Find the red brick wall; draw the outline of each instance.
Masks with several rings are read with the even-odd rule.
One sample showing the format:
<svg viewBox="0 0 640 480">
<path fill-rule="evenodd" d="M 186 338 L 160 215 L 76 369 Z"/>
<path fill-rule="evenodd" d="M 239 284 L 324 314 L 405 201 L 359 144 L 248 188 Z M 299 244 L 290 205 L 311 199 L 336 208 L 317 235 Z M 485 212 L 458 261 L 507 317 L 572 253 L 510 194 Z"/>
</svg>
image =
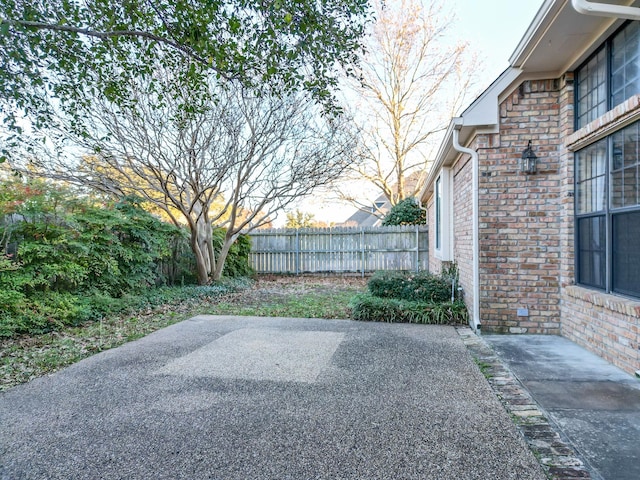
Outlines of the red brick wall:
<svg viewBox="0 0 640 480">
<path fill-rule="evenodd" d="M 480 167 L 480 268 L 481 294 L 480 305 L 483 330 L 513 333 L 560 333 L 561 230 L 563 219 L 563 206 L 558 200 L 562 197 L 564 181 L 561 169 L 563 142 L 561 133 L 566 122 L 561 118 L 571 113 L 561 108 L 562 98 L 568 96 L 566 82 L 559 80 L 526 81 L 500 105 L 500 122 L 499 133 L 491 136 L 478 148 Z M 520 158 L 529 140 L 539 160 L 537 173 L 527 176 L 520 171 Z M 518 309 L 527 309 L 528 316 L 518 316 Z"/>
<path fill-rule="evenodd" d="M 562 325 L 563 335 L 594 352 L 605 359 L 630 373 L 640 369 L 640 303 L 577 286 L 569 286 L 564 289 L 562 307 Z"/>
<path fill-rule="evenodd" d="M 473 296 L 473 284 L 472 271 L 473 265 L 472 244 L 472 164 L 469 155 L 462 155 L 453 167 L 453 220 L 454 261 L 458 267 L 460 284 L 464 293 L 464 300 L 469 311 L 472 312 Z M 443 262 L 435 256 L 435 205 L 434 198 L 432 194 L 426 205 L 428 218 L 429 234 L 429 271 L 438 275 L 442 270 Z"/>
<path fill-rule="evenodd" d="M 453 185 L 454 245 L 454 259 L 458 268 L 460 285 L 463 289 L 465 303 L 469 312 L 473 313 L 473 237 L 472 233 L 473 223 L 472 182 L 472 172 L 473 166 L 470 156 L 465 153 L 453 167 L 454 180 Z M 470 147 L 475 149 L 475 144 Z"/>
<path fill-rule="evenodd" d="M 594 352 L 630 373 L 640 370 L 640 302 L 575 286 L 574 223 L 574 154 L 565 145 L 579 140 L 580 132 L 574 132 L 573 91 L 573 75 L 569 72 L 559 79 L 525 82 L 501 103 L 499 133 L 477 136 L 469 147 L 477 150 L 479 156 L 480 232 L 480 305 L 483 330 L 491 332 L 561 334 Z M 472 310 L 472 166 L 467 155 L 463 155 L 454 166 L 454 255 L 468 307 Z M 585 135 L 595 135 L 600 128 L 640 109 L 640 97 L 632 99 L 587 127 Z M 529 139 L 539 160 L 538 173 L 531 175 L 521 174 L 519 161 Z M 430 245 L 435 245 L 433 197 L 428 201 Z M 436 273 L 441 270 L 441 263 L 430 250 L 430 270 Z M 528 317 L 518 316 L 517 308 L 528 308 Z"/>
</svg>

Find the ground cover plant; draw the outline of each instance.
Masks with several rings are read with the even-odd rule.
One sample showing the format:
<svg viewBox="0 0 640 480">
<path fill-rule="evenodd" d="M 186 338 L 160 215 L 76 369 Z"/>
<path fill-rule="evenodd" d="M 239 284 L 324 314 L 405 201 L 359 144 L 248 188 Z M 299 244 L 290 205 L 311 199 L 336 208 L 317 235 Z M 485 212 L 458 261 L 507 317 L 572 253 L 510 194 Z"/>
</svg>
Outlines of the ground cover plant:
<svg viewBox="0 0 640 480">
<path fill-rule="evenodd" d="M 425 272 L 376 272 L 367 285 L 369 291 L 354 296 L 351 302 L 352 318 L 356 320 L 388 322 L 433 324 L 466 324 L 468 320 L 468 313 L 457 286 L 455 272 L 448 271 L 438 276 Z"/>
</svg>

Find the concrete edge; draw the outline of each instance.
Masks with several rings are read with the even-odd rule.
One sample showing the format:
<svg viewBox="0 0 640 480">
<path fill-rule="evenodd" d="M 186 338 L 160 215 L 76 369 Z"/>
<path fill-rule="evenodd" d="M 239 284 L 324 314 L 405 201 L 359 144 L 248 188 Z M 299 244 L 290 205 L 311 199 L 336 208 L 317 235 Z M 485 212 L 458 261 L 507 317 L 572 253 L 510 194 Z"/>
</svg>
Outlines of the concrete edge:
<svg viewBox="0 0 640 480">
<path fill-rule="evenodd" d="M 554 425 L 547 417 L 525 388 L 485 341 L 468 327 L 456 327 L 457 332 L 483 375 L 502 404 L 550 480 L 592 479 L 591 475 L 585 464 L 578 456 L 572 447 L 564 441 Z"/>
</svg>

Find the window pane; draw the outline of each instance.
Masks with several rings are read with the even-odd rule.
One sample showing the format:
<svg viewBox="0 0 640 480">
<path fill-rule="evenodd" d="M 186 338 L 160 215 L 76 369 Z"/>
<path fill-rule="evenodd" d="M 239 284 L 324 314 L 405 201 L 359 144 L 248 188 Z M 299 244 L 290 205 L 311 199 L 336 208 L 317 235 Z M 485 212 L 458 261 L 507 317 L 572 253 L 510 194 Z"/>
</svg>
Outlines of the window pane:
<svg viewBox="0 0 640 480">
<path fill-rule="evenodd" d="M 613 226 L 612 243 L 613 252 L 612 263 L 612 287 L 615 292 L 635 296 L 640 296 L 640 212 L 634 212 L 617 214 L 612 217 Z"/>
<path fill-rule="evenodd" d="M 436 249 L 441 249 L 441 225 L 442 211 L 441 213 L 442 204 L 441 179 L 442 178 L 437 178 L 435 185 L 435 237 Z"/>
<path fill-rule="evenodd" d="M 605 113 L 607 109 L 606 78 L 606 50 L 603 49 L 578 71 L 577 76 L 578 101 L 576 107 L 576 113 L 578 121 L 578 128 L 597 118 Z M 620 81 L 624 84 L 624 78 Z"/>
<path fill-rule="evenodd" d="M 618 132 L 613 135 L 613 156 L 611 162 L 611 208 L 621 208 L 639 205 L 639 199 L 640 181 L 638 173 L 638 169 L 640 161 L 640 150 L 639 145 L 640 129 L 640 124 L 636 123 Z"/>
<path fill-rule="evenodd" d="M 605 206 L 606 192 L 605 182 L 606 178 L 605 174 L 606 168 L 606 140 L 602 140 L 576 153 L 576 178 L 577 199 L 576 206 L 578 214 L 590 213 L 604 210 Z"/>
<path fill-rule="evenodd" d="M 640 93 L 639 73 L 640 59 L 640 39 L 638 22 L 631 22 L 613 38 L 611 50 L 611 92 L 612 96 L 610 108 L 613 108 L 635 94 Z"/>
<path fill-rule="evenodd" d="M 606 284 L 605 280 L 606 270 L 606 253 L 605 216 L 593 217 L 578 219 L 577 224 L 578 252 L 578 283 L 599 288 L 605 288 Z"/>
</svg>

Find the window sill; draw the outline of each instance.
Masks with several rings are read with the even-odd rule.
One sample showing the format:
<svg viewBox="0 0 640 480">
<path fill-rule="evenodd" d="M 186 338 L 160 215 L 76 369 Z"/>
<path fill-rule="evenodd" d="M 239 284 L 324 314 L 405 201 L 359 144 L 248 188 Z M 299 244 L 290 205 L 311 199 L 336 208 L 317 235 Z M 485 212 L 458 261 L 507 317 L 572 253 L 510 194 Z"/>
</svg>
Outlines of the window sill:
<svg viewBox="0 0 640 480">
<path fill-rule="evenodd" d="M 640 117 L 640 95 L 634 95 L 621 104 L 567 137 L 565 144 L 568 151 L 576 151 L 590 144 L 639 119 Z"/>
<path fill-rule="evenodd" d="M 565 288 L 565 293 L 570 297 L 587 302 L 595 306 L 601 307 L 611 311 L 637 318 L 640 318 L 640 301 L 633 300 L 596 290 L 589 289 L 581 286 L 572 285 Z"/>
</svg>

